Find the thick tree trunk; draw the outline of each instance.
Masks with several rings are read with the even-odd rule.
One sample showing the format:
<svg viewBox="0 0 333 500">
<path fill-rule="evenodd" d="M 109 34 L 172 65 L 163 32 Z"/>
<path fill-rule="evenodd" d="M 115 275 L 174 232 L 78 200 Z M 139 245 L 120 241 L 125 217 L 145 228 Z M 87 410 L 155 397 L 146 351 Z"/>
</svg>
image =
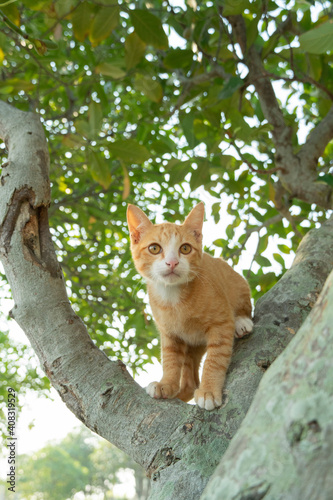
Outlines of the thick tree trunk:
<svg viewBox="0 0 333 500">
<path fill-rule="evenodd" d="M 248 413 L 202 496 L 202 500 L 266 499 L 271 500 L 332 500 L 333 496 L 333 309 L 333 271 L 329 277 L 316 305 L 296 336 L 264 376 Z"/>
<path fill-rule="evenodd" d="M 48 227 L 47 208 L 49 204 L 48 153 L 42 127 L 34 115 L 16 110 L 0 101 L 0 136 L 4 138 L 9 151 L 9 163 L 3 170 L 0 191 L 0 254 L 12 291 L 15 304 L 12 315 L 26 333 L 46 373 L 68 407 L 88 427 L 126 452 L 145 468 L 152 479 L 152 499 L 194 500 L 198 499 L 246 414 L 265 369 L 283 350 L 303 322 L 314 303 L 332 266 L 333 256 L 333 240 L 332 221 L 309 233 L 301 244 L 292 268 L 258 304 L 255 315 L 255 332 L 249 337 L 237 342 L 226 385 L 223 407 L 211 413 L 177 400 L 156 401 L 152 399 L 134 382 L 122 362 L 111 362 L 92 342 L 83 323 L 72 310 L 67 297 L 62 273 L 56 260 Z"/>
</svg>

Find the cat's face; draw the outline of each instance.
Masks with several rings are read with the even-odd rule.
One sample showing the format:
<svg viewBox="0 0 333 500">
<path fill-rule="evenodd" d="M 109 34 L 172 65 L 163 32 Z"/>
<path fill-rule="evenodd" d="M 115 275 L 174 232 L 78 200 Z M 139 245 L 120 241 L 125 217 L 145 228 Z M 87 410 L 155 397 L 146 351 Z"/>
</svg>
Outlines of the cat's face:
<svg viewBox="0 0 333 500">
<path fill-rule="evenodd" d="M 167 223 L 153 225 L 146 216 L 139 208 L 132 205 L 128 205 L 127 217 L 131 238 L 131 249 L 135 265 L 138 271 L 146 280 L 166 285 L 166 286 L 184 284 L 192 280 L 197 274 L 202 257 L 202 228 L 204 213 L 204 205 L 201 203 L 195 207 L 182 225 Z"/>
</svg>

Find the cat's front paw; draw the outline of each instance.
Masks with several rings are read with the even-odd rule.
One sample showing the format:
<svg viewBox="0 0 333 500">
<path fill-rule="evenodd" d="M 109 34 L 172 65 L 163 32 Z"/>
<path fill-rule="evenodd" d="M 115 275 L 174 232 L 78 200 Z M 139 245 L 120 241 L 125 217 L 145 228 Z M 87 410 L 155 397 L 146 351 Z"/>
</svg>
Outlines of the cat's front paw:
<svg viewBox="0 0 333 500">
<path fill-rule="evenodd" d="M 179 387 L 175 385 L 171 384 L 167 384 L 158 382 L 151 382 L 146 388 L 146 390 L 147 394 L 153 398 L 160 399 L 168 399 L 175 398 L 179 392 Z"/>
<path fill-rule="evenodd" d="M 195 391 L 194 395 L 195 403 L 201 408 L 210 411 L 221 406 L 222 404 L 222 394 L 220 393 L 211 392 L 205 391 L 200 388 Z"/>
</svg>

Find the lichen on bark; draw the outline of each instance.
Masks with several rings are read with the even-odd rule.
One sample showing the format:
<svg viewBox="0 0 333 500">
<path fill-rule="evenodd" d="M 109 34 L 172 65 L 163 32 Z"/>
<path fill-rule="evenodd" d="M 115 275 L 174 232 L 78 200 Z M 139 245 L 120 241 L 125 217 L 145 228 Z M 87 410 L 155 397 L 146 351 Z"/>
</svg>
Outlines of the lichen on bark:
<svg viewBox="0 0 333 500">
<path fill-rule="evenodd" d="M 333 496 L 333 423 L 333 307 L 333 271 L 329 277 L 317 303 L 298 333 L 264 376 L 248 413 L 202 496 L 201 500 L 255 498 L 254 491 L 264 490 L 263 498 L 270 500 L 330 500 Z"/>
</svg>

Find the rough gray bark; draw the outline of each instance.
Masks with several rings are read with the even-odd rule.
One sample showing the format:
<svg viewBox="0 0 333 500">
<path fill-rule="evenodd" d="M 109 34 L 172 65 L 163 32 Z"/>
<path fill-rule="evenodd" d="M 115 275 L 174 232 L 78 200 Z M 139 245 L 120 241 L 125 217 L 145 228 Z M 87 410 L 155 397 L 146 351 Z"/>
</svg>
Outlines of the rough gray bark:
<svg viewBox="0 0 333 500">
<path fill-rule="evenodd" d="M 331 500 L 333 496 L 333 352 L 333 271 L 329 277 L 317 303 L 296 336 L 264 376 L 248 413 L 203 494 L 202 500 L 262 499 L 269 500 Z"/>
<path fill-rule="evenodd" d="M 66 294 L 63 277 L 56 259 L 48 227 L 47 208 L 49 204 L 48 151 L 42 128 L 37 118 L 0 102 L 0 136 L 4 138 L 9 152 L 9 163 L 3 170 L 1 181 L 0 208 L 0 254 L 12 291 L 15 304 L 12 315 L 26 333 L 46 373 L 68 407 L 85 425 L 125 451 L 146 469 L 152 480 L 152 499 L 198 499 L 247 412 L 264 371 L 273 359 L 282 351 L 299 327 L 315 301 L 331 268 L 333 257 L 333 242 L 332 221 L 309 233 L 301 244 L 293 267 L 259 303 L 256 309 L 254 334 L 237 342 L 234 358 L 229 371 L 222 409 L 209 412 L 176 400 L 157 401 L 152 399 L 134 382 L 122 362 L 111 362 L 92 342 L 83 323 L 72 310 Z"/>
</svg>

